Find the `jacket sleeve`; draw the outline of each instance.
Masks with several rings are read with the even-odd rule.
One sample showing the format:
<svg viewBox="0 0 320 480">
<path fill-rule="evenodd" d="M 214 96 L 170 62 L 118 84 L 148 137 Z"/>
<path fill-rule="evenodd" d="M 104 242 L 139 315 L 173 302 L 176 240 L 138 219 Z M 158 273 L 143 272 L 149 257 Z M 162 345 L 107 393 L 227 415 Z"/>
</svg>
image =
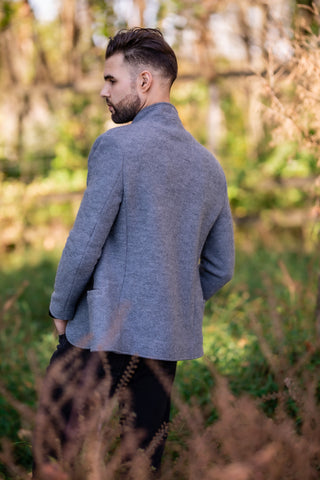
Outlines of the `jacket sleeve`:
<svg viewBox="0 0 320 480">
<path fill-rule="evenodd" d="M 235 258 L 234 246 L 233 223 L 227 193 L 225 193 L 225 200 L 222 208 L 208 235 L 201 254 L 199 267 L 200 277 L 204 300 L 208 300 L 212 296 L 228 282 L 230 281 L 233 275 Z"/>
<path fill-rule="evenodd" d="M 122 155 L 119 148 L 110 135 L 107 133 L 100 136 L 95 142 L 89 155 L 87 185 L 74 225 L 69 235 L 61 257 L 57 271 L 54 288 L 50 304 L 50 313 L 53 317 L 65 320 L 72 320 L 78 302 L 86 287 L 92 275 L 107 237 L 116 217 L 121 203 L 123 187 L 122 170 Z"/>
</svg>

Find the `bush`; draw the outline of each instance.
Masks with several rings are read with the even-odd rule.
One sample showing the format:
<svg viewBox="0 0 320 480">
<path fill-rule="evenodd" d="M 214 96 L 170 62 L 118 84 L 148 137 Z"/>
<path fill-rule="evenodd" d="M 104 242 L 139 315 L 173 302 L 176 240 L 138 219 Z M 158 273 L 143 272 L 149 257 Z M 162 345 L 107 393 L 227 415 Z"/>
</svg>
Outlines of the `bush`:
<svg viewBox="0 0 320 480">
<path fill-rule="evenodd" d="M 312 255 L 298 255 L 288 252 L 276 255 L 258 248 L 254 255 L 239 251 L 235 279 L 207 304 L 204 322 L 205 358 L 179 364 L 173 400 L 172 421 L 160 479 L 187 479 L 239 480 L 261 479 L 272 480 L 287 478 L 311 480 L 318 477 L 320 465 L 319 453 L 319 377 L 318 370 L 320 351 L 315 335 L 313 320 L 317 270 Z M 27 479 L 31 466 L 31 432 L 34 427 L 37 393 L 44 372 L 55 343 L 50 322 L 45 319 L 56 260 L 25 261 L 17 270 L 7 269 L 2 286 L 6 301 L 1 315 L 3 360 L 1 366 L 2 373 L 1 426 L 2 437 L 1 472 L 5 479 Z M 120 459 L 119 430 L 113 403 L 105 409 L 96 409 L 94 416 L 86 418 L 88 429 L 88 440 L 77 461 L 78 470 L 71 472 L 65 464 L 63 474 L 46 472 L 46 478 L 93 479 L 129 477 L 128 469 L 124 474 Z M 138 452 L 131 466 L 132 478 L 146 479 L 148 459 L 145 452 Z M 24 278 L 32 278 L 32 286 L 21 285 Z M 102 422 L 104 430 L 96 428 Z"/>
</svg>

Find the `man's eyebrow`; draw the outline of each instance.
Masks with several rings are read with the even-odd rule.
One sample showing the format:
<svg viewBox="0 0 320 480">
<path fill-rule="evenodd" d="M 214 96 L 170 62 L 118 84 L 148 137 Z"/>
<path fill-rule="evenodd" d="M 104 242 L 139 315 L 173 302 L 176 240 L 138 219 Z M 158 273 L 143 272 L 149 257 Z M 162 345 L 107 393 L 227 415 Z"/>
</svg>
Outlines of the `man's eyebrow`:
<svg viewBox="0 0 320 480">
<path fill-rule="evenodd" d="M 111 80 L 115 80 L 115 79 L 112 75 L 108 74 L 110 75 L 104 75 L 104 80 L 106 81 Z"/>
</svg>

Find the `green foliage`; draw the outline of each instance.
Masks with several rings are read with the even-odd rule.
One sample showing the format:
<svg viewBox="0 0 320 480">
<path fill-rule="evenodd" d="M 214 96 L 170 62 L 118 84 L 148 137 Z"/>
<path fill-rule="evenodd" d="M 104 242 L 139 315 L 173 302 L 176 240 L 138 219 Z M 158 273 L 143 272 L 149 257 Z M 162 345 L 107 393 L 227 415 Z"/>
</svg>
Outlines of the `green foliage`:
<svg viewBox="0 0 320 480">
<path fill-rule="evenodd" d="M 172 101 L 178 110 L 179 114 L 184 125 L 188 125 L 188 129 L 200 143 L 206 145 L 207 141 L 207 132 L 205 126 L 207 122 L 207 108 L 209 95 L 208 86 L 205 81 L 199 80 L 197 81 L 185 81 L 173 89 Z"/>
<path fill-rule="evenodd" d="M 0 278 L 0 303 L 3 307 L 0 313 L 1 325 L 0 347 L 2 354 L 0 372 L 2 383 L 10 395 L 23 405 L 34 408 L 37 400 L 36 385 L 48 364 L 48 360 L 54 348 L 55 342 L 52 332 L 52 323 L 48 315 L 48 305 L 56 267 L 56 257 L 43 257 L 36 252 L 25 251 L 23 256 L 15 256 L 10 262 L 2 263 L 2 272 Z M 16 462 L 30 469 L 32 460 L 31 455 L 30 419 L 23 416 L 21 412 L 17 411 L 6 396 L 0 396 L 0 425 L 1 437 L 9 439 L 14 447 L 14 451 Z M 6 470 L 0 465 L 0 470 L 4 475 Z"/>
<path fill-rule="evenodd" d="M 200 408 L 207 429 L 220 418 L 213 397 L 216 387 L 213 371 L 218 372 L 228 379 L 235 395 L 247 393 L 260 400 L 263 409 L 270 417 L 274 414 L 278 401 L 274 394 L 282 388 L 280 373 L 282 366 L 277 367 L 272 358 L 281 360 L 286 375 L 302 361 L 311 349 L 313 353 L 302 365 L 318 378 L 319 353 L 315 345 L 314 316 L 316 279 L 319 269 L 315 255 L 294 251 L 275 252 L 269 249 L 258 248 L 252 255 L 238 248 L 236 270 L 234 280 L 207 303 L 204 322 L 204 342 L 205 356 L 201 359 L 179 363 L 176 381 L 176 389 L 182 401 L 192 408 Z M 44 372 L 56 344 L 47 310 L 59 253 L 50 255 L 27 250 L 23 255 L 10 255 L 3 264 L 0 287 L 3 310 L 2 316 L 1 347 L 2 354 L 1 377 L 8 392 L 18 401 L 34 410 L 36 403 L 36 381 Z M 30 432 L 33 423 L 4 396 L 0 402 L 1 434 L 13 442 L 17 462 L 30 470 Z M 173 456 L 178 445 L 188 441 L 188 432 L 176 430 L 170 436 Z M 288 414 L 294 418 L 298 429 L 300 418 L 300 406 L 289 396 L 287 406 Z M 180 404 L 174 401 L 172 420 L 179 414 Z M 5 302 L 13 298 L 11 305 Z M 29 433 L 25 438 L 25 430 Z"/>
<path fill-rule="evenodd" d="M 97 103 L 92 96 L 84 95 L 75 95 L 70 91 L 65 99 L 68 103 L 62 107 L 57 113 L 57 126 L 56 133 L 58 140 L 55 146 L 55 155 L 50 167 L 54 170 L 66 169 L 73 172 L 77 170 L 86 168 L 86 161 L 91 147 L 97 135 L 103 132 L 103 112 L 97 111 Z M 90 122 L 86 122 L 89 116 Z"/>
<path fill-rule="evenodd" d="M 261 346 L 260 327 L 263 334 L 263 340 L 268 346 L 270 352 L 277 357 L 286 359 L 288 370 L 306 355 L 315 338 L 314 314 L 316 290 L 316 283 L 319 267 L 312 255 L 299 255 L 295 252 L 285 252 L 277 253 L 260 248 L 254 255 L 248 255 L 238 250 L 235 279 L 207 304 L 204 323 L 204 340 L 205 358 L 181 364 L 178 376 L 178 388 L 184 399 L 198 398 L 199 405 L 207 408 L 211 405 L 213 381 L 208 362 L 214 365 L 215 369 L 229 379 L 232 390 L 238 395 L 246 392 L 255 397 L 263 398 L 278 391 L 277 374 Z M 264 399 L 262 408 L 271 415 L 278 403 L 273 400 Z M 210 407 L 207 414 L 209 423 L 216 418 L 217 412 Z M 309 366 L 318 360 L 318 354 L 311 358 Z M 260 329 L 254 328 L 258 322 Z"/>
<path fill-rule="evenodd" d="M 209 425 L 217 419 L 217 412 L 212 402 L 212 392 L 214 385 L 214 379 L 210 370 L 204 360 L 198 360 L 180 362 L 176 377 L 176 386 L 182 399 L 190 405 L 195 405 L 201 408 L 202 411 L 205 412 L 206 418 L 206 424 Z M 173 417 L 178 413 L 178 409 L 173 406 L 172 417 Z"/>
<path fill-rule="evenodd" d="M 301 146 L 296 142 L 286 140 L 270 147 L 270 131 L 266 128 L 263 136 L 257 145 L 252 145 L 250 141 L 250 129 L 248 125 L 245 103 L 250 100 L 243 93 L 226 91 L 223 95 L 221 106 L 225 116 L 226 132 L 218 150 L 218 155 L 225 169 L 228 182 L 229 197 L 234 215 L 238 218 L 260 218 L 272 211 L 280 210 L 284 212 L 300 209 L 302 211 L 311 206 L 312 202 L 311 191 L 317 172 L 317 157 L 308 151 L 301 150 Z"/>
<path fill-rule="evenodd" d="M 2 3 L 1 15 L 0 20 L 0 30 L 5 30 L 10 24 L 14 16 L 15 12 L 15 6 L 13 2 L 8 0 L 3 0 Z"/>
</svg>

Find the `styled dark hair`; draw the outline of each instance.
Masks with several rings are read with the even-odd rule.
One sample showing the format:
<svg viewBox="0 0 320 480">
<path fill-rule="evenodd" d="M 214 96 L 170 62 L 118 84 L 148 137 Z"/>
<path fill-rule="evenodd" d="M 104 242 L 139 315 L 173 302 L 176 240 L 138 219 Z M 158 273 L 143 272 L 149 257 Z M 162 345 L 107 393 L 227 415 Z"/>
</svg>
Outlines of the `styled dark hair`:
<svg viewBox="0 0 320 480">
<path fill-rule="evenodd" d="M 149 65 L 162 71 L 163 75 L 169 79 L 172 85 L 177 76 L 177 72 L 178 68 L 176 56 L 173 50 L 165 40 L 161 31 L 157 29 L 149 28 L 136 27 L 131 29 L 121 29 L 115 36 L 110 38 L 106 51 L 106 59 L 117 53 L 123 53 L 125 60 L 131 65 Z"/>
</svg>

